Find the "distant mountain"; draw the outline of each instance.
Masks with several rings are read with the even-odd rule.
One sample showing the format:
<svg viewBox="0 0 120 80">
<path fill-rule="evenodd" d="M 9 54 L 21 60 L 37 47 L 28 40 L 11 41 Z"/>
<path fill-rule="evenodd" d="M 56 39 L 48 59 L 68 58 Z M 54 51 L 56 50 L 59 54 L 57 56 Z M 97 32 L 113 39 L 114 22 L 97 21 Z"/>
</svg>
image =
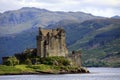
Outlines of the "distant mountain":
<svg viewBox="0 0 120 80">
<path fill-rule="evenodd" d="M 38 32 L 37 30 L 39 26 L 40 27 L 46 28 L 48 25 L 53 24 L 59 22 L 63 22 L 68 24 L 78 22 L 82 22 L 86 20 L 102 18 L 103 17 L 97 17 L 90 14 L 88 14 L 81 12 L 62 12 L 58 11 L 54 12 L 44 9 L 42 9 L 31 7 L 24 7 L 18 10 L 8 11 L 0 14 L 0 59 L 3 56 L 13 55 L 12 54 L 20 52 L 27 48 L 31 48 L 36 47 L 36 36 Z M 65 22 L 66 21 L 68 22 Z"/>
<path fill-rule="evenodd" d="M 97 17 L 90 14 L 88 14 L 81 12 L 62 12 L 58 11 L 54 12 L 44 9 L 42 9 L 31 7 L 25 7 L 18 10 L 8 11 L 7 11 L 1 14 L 0 15 L 0 36 L 4 36 L 10 34 L 14 34 L 19 33 L 23 31 L 27 30 L 31 28 L 38 27 L 45 27 L 49 25 L 50 24 L 52 24 L 58 22 L 62 20 L 73 20 L 81 22 L 87 20 L 99 18 L 100 18 L 102 17 Z"/>
<path fill-rule="evenodd" d="M 55 28 L 59 26 L 63 26 L 61 27 L 64 28 L 67 34 L 67 45 L 70 51 L 75 50 L 81 50 L 83 54 L 82 55 L 83 65 L 86 66 L 112 66 L 116 67 L 119 66 L 120 60 L 119 51 L 120 53 L 120 33 L 119 35 L 120 29 L 120 20 L 118 19 L 97 19 L 93 20 L 88 20 L 81 23 L 82 22 L 79 22 L 67 20 L 60 21 L 56 23 L 50 25 L 45 28 Z M 12 55 L 15 53 L 20 52 L 27 48 L 35 48 L 36 46 L 36 36 L 38 33 L 38 28 L 32 28 L 30 29 L 16 34 L 3 37 L 0 37 L 0 51 L 5 53 L 0 53 L 0 56 L 5 56 Z"/>
<path fill-rule="evenodd" d="M 32 28 L 26 31 L 23 31 L 23 32 L 12 35 L 0 37 L 0 61 L 1 63 L 1 58 L 4 56 L 10 56 L 16 54 L 14 53 L 19 53 L 23 51 L 28 48 L 35 48 L 36 46 L 36 36 L 38 33 L 38 28 Z"/>
<path fill-rule="evenodd" d="M 65 24 L 60 22 L 53 25 L 49 25 L 48 27 L 50 28 L 54 28 L 58 26 L 58 25 L 62 25 L 65 30 L 66 30 L 67 34 L 67 41 L 68 47 L 70 51 L 75 50 L 82 50 L 83 53 L 82 56 L 84 62 L 83 63 L 84 66 L 111 66 L 115 67 L 119 66 L 120 68 L 120 54 L 119 56 L 120 50 L 120 19 L 96 19 L 94 20 L 88 20 L 81 23 L 71 23 L 66 25 L 66 22 Z"/>
<path fill-rule="evenodd" d="M 120 16 L 117 15 L 110 18 L 116 19 L 120 19 Z"/>
<path fill-rule="evenodd" d="M 0 58 L 3 56 L 7 56 L 15 54 L 13 53 L 18 53 L 23 51 L 24 49 L 29 48 L 35 48 L 36 46 L 36 36 L 38 33 L 38 27 L 49 28 L 53 28 L 60 27 L 64 28 L 67 34 L 67 45 L 70 51 L 75 50 L 82 50 L 83 65 L 88 66 L 115 66 L 113 67 L 119 66 L 120 60 L 119 52 L 120 53 L 120 27 L 120 19 L 109 18 L 97 17 L 90 14 L 88 14 L 80 12 L 60 12 L 58 11 L 54 12 L 43 9 L 33 8 L 24 7 L 24 8 L 18 10 L 3 12 L 5 13 L 0 14 Z"/>
</svg>

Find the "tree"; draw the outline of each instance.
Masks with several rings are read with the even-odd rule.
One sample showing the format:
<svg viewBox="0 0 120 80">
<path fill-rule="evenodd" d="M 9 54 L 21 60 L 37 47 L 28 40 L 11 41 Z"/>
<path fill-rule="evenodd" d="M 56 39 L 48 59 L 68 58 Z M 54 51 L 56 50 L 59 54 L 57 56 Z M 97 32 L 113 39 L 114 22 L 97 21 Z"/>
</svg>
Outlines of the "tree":
<svg viewBox="0 0 120 80">
<path fill-rule="evenodd" d="M 10 66 L 14 66 L 18 64 L 19 64 L 19 60 L 14 56 L 9 58 L 8 58 L 5 63 L 5 65 Z"/>
<path fill-rule="evenodd" d="M 28 57 L 25 61 L 25 64 L 30 65 L 32 65 L 32 63 L 30 59 Z"/>
</svg>

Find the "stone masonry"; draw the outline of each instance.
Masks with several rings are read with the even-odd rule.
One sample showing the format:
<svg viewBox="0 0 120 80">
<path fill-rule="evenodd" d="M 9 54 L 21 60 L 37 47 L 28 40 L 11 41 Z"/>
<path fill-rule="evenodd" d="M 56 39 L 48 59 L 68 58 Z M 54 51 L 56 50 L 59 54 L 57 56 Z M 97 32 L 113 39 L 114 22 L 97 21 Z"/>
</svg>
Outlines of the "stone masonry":
<svg viewBox="0 0 120 80">
<path fill-rule="evenodd" d="M 43 29 L 39 28 L 39 35 L 37 37 L 37 49 L 27 49 L 20 54 L 16 54 L 14 55 L 17 59 L 21 59 L 23 60 L 25 59 L 25 55 L 30 54 L 33 56 L 38 56 L 42 58 L 43 57 L 58 56 L 62 56 L 67 58 L 73 62 L 70 64 L 75 65 L 81 66 L 81 52 L 77 51 L 73 51 L 72 54 L 68 54 L 68 50 L 66 46 L 66 35 L 64 29 L 59 28 L 55 29 Z M 3 65 L 9 57 L 3 57 L 2 59 L 3 61 Z"/>
<path fill-rule="evenodd" d="M 68 55 L 68 50 L 66 46 L 66 35 L 64 29 L 59 28 L 55 29 L 43 29 L 39 28 L 39 35 L 37 37 L 37 56 L 43 57 L 54 56 L 64 56 L 64 57 Z"/>
</svg>

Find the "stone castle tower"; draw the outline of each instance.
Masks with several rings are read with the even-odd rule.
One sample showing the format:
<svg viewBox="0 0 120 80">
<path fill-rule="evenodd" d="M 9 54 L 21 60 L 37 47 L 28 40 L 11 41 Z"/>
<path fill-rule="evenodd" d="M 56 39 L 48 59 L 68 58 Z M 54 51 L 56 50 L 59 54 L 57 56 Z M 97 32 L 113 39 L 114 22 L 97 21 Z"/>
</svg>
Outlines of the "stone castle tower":
<svg viewBox="0 0 120 80">
<path fill-rule="evenodd" d="M 64 29 L 59 28 L 55 29 L 40 29 L 39 27 L 39 35 L 37 37 L 37 50 L 35 49 L 28 49 L 23 52 L 21 53 L 23 54 L 15 54 L 15 57 L 20 60 L 21 59 L 23 60 L 26 54 L 28 54 L 28 53 L 33 56 L 47 57 L 52 56 L 62 56 L 68 58 L 72 61 L 72 65 L 76 65 L 81 66 L 81 52 L 77 51 L 73 51 L 72 54 L 68 54 L 68 50 L 66 46 L 66 35 Z M 3 64 L 11 57 L 7 56 L 9 57 L 4 57 L 2 58 L 3 62 Z M 37 52 L 37 56 L 36 54 Z"/>
<path fill-rule="evenodd" d="M 43 29 L 39 28 L 39 35 L 37 37 L 37 56 L 43 57 L 54 56 L 64 56 L 64 57 L 68 55 L 68 50 L 66 46 L 66 35 L 64 29 L 59 28 L 55 29 Z"/>
</svg>

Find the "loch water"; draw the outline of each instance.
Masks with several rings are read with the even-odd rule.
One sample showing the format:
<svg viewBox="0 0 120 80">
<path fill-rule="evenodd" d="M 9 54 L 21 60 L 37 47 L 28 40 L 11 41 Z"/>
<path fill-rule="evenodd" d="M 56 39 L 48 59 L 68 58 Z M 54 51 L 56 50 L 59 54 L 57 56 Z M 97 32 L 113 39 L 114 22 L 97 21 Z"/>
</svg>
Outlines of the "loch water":
<svg viewBox="0 0 120 80">
<path fill-rule="evenodd" d="M 58 75 L 59 74 L 55 75 L 4 75 L 0 76 L 0 80 L 120 80 L 120 68 L 88 68 L 91 73 L 87 74 L 89 73 L 85 74 L 60 74 Z"/>
</svg>

